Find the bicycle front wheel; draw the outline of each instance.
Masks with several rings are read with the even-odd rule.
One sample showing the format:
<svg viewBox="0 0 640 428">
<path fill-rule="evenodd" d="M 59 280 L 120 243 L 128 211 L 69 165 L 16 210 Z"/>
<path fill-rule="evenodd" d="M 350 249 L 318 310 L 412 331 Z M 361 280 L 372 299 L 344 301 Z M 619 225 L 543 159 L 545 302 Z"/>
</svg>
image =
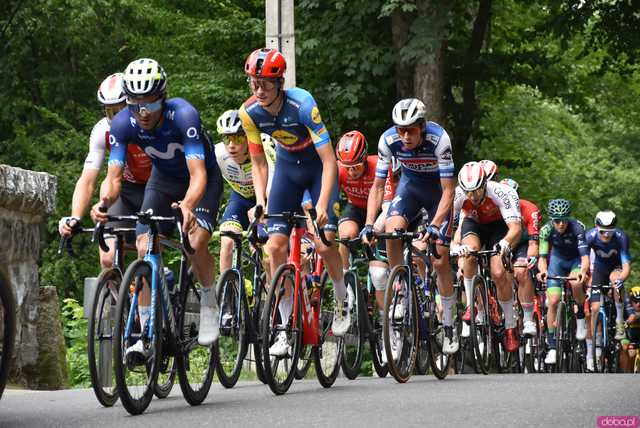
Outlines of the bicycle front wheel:
<svg viewBox="0 0 640 428">
<path fill-rule="evenodd" d="M 364 324 L 366 321 L 366 312 L 364 308 L 364 300 L 357 276 L 353 271 L 346 271 L 344 278 L 345 285 L 350 288 L 355 298 L 351 310 L 351 324 L 344 337 L 344 347 L 341 362 L 342 369 L 346 377 L 351 380 L 355 379 L 358 375 L 362 364 L 365 338 L 364 337 Z"/>
<path fill-rule="evenodd" d="M 313 347 L 313 356 L 316 375 L 321 385 L 326 388 L 332 386 L 340 371 L 340 363 L 342 359 L 343 345 L 343 339 L 334 335 L 331 328 L 332 326 L 335 303 L 334 290 L 333 286 L 328 286 L 329 278 L 328 273 L 325 271 L 322 276 L 320 288 L 320 300 L 317 304 L 320 309 L 319 320 L 321 331 L 320 344 Z"/>
<path fill-rule="evenodd" d="M 112 407 L 118 399 L 112 359 L 114 330 L 116 322 L 116 308 L 122 276 L 119 270 L 110 268 L 102 271 L 97 279 L 91 314 L 88 320 L 88 338 L 87 349 L 89 370 L 93 389 L 97 399 L 105 407 Z"/>
<path fill-rule="evenodd" d="M 440 318 L 440 312 L 437 305 L 436 298 L 436 286 L 437 282 L 435 276 L 431 279 L 431 286 L 429 290 L 429 296 L 426 300 L 428 315 L 429 355 L 430 365 L 434 376 L 441 380 L 447 376 L 453 357 L 444 353 L 442 349 L 445 336 L 444 327 Z M 452 334 L 459 334 L 457 328 Z"/>
<path fill-rule="evenodd" d="M 567 359 L 565 353 L 567 352 L 568 346 L 566 339 L 566 327 L 565 323 L 566 319 L 566 304 L 561 300 L 558 304 L 556 319 L 556 354 L 555 371 L 559 373 L 563 372 L 568 372 L 568 367 L 566 367 Z"/>
<path fill-rule="evenodd" d="M 472 298 L 470 302 L 470 334 L 475 355 L 476 365 L 483 374 L 488 374 L 491 360 L 492 332 L 489 318 L 490 314 L 486 285 L 481 276 L 477 275 L 473 277 Z"/>
</svg>

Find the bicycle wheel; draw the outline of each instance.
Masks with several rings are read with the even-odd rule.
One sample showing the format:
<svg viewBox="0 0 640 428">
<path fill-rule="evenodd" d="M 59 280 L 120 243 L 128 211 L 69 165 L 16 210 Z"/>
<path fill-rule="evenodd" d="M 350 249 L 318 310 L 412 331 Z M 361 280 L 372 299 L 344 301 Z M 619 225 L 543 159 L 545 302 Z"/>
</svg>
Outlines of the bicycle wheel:
<svg viewBox="0 0 640 428">
<path fill-rule="evenodd" d="M 362 364 L 365 338 L 364 328 L 366 312 L 364 308 L 364 300 L 357 276 L 353 271 L 347 271 L 344 276 L 345 285 L 351 289 L 355 298 L 353 307 L 351 309 L 351 324 L 343 339 L 344 345 L 341 362 L 341 366 L 344 373 L 347 378 L 353 380 L 358 376 Z"/>
<path fill-rule="evenodd" d="M 586 372 L 586 360 L 585 362 L 586 349 L 585 340 L 578 340 L 576 337 L 577 320 L 574 316 L 570 316 L 568 324 L 567 336 L 569 344 L 568 348 L 569 350 L 569 371 L 572 373 L 582 373 Z"/>
<path fill-rule="evenodd" d="M 0 328 L 3 333 L 0 345 L 0 398 L 2 397 L 7 381 L 9 370 L 9 366 L 13 350 L 14 344 L 16 324 L 15 315 L 15 302 L 9 282 L 4 280 L 0 271 Z"/>
<path fill-rule="evenodd" d="M 595 321 L 593 324 L 592 337 L 592 345 L 593 353 L 592 351 L 593 371 L 595 373 L 604 373 L 603 367 L 604 357 L 603 344 L 602 342 L 604 333 L 603 322 L 603 317 L 601 313 L 597 313 Z M 600 340 L 597 338 L 600 337 Z M 600 334 L 596 333 L 600 332 Z"/>
<path fill-rule="evenodd" d="M 407 267 L 403 265 L 398 265 L 392 271 L 389 276 L 385 293 L 385 304 L 383 324 L 383 333 L 385 350 L 387 357 L 389 371 L 396 380 L 401 383 L 408 381 L 412 374 L 416 357 L 418 345 L 417 305 L 416 298 Z"/>
<path fill-rule="evenodd" d="M 305 378 L 310 368 L 313 363 L 313 347 L 310 345 L 304 345 L 301 350 L 295 370 L 294 377 L 297 381 Z"/>
<path fill-rule="evenodd" d="M 432 373 L 440 380 L 444 379 L 447 375 L 453 358 L 442 351 L 445 334 L 444 327 L 440 318 L 440 312 L 436 300 L 436 279 L 434 275 L 431 282 L 431 286 L 429 290 L 429 296 L 426 300 L 428 315 L 428 340 L 429 352 L 428 352 Z M 457 328 L 454 334 L 458 334 Z"/>
<path fill-rule="evenodd" d="M 150 319 L 146 326 L 140 326 L 139 320 L 136 316 L 138 307 L 131 307 L 135 294 L 139 300 L 144 284 L 151 284 L 152 268 L 146 261 L 136 260 L 128 268 L 124 275 L 118 298 L 114 336 L 117 339 L 113 341 L 114 366 L 117 388 L 122 404 L 129 413 L 133 415 L 141 414 L 148 406 L 153 396 L 162 354 L 161 322 L 160 296 L 159 294 L 155 308 L 151 308 L 155 313 L 152 338 L 148 340 L 146 332 L 150 324 Z M 142 340 L 150 355 L 143 357 L 137 353 L 125 354 L 126 349 L 135 344 L 138 340 Z M 124 337 L 127 332 L 129 337 Z"/>
<path fill-rule="evenodd" d="M 388 373 L 388 366 L 386 362 L 384 362 L 383 353 L 385 352 L 382 331 L 382 326 L 374 296 L 368 297 L 374 299 L 372 303 L 373 307 L 369 316 L 368 321 L 370 325 L 369 330 L 369 345 L 373 367 L 377 375 L 382 378 L 386 377 Z"/>
<path fill-rule="evenodd" d="M 248 344 L 247 330 L 248 308 L 245 300 L 242 296 L 240 286 L 244 287 L 239 272 L 231 268 L 225 271 L 220 277 L 216 287 L 221 316 L 220 327 L 220 335 L 218 341 L 219 357 L 216 361 L 216 372 L 221 384 L 226 388 L 232 388 L 236 383 L 241 373 L 243 362 L 247 352 Z"/>
<path fill-rule="evenodd" d="M 540 359 L 540 346 L 542 338 L 540 324 L 537 313 L 533 313 L 533 322 L 535 323 L 536 331 L 535 335 L 531 336 L 525 337 L 525 347 L 523 367 L 524 367 L 523 373 L 536 373 L 539 369 L 538 363 Z"/>
<path fill-rule="evenodd" d="M 483 374 L 488 374 L 491 361 L 492 332 L 489 317 L 489 309 L 486 285 L 483 278 L 477 274 L 473 279 L 472 295 L 473 297 L 470 307 L 470 334 L 476 361 L 476 365 Z M 478 314 L 482 315 L 479 318 Z"/>
<path fill-rule="evenodd" d="M 275 273 L 262 316 L 260 328 L 263 336 L 262 349 L 265 377 L 270 388 L 274 394 L 279 395 L 286 393 L 292 383 L 302 344 L 302 301 L 295 302 L 300 296 L 294 296 L 295 284 L 295 268 L 289 264 L 284 264 Z M 280 302 L 285 297 L 287 290 L 291 298 L 292 309 L 297 304 L 298 311 L 296 325 L 292 322 L 293 317 L 283 320 L 279 308 Z M 288 352 L 282 356 L 270 355 L 270 348 L 275 342 L 281 332 L 285 332 L 289 346 Z"/>
<path fill-rule="evenodd" d="M 178 376 L 179 382 L 183 396 L 188 403 L 193 406 L 201 404 L 207 396 L 211 387 L 216 363 L 218 356 L 217 340 L 214 344 L 207 346 L 199 345 L 198 341 L 200 317 L 201 288 L 194 283 L 193 274 L 190 269 L 184 276 L 183 283 L 179 283 L 179 303 L 176 319 L 179 348 L 176 357 Z"/>
<path fill-rule="evenodd" d="M 555 334 L 556 338 L 556 356 L 555 371 L 559 373 L 568 371 L 565 365 L 566 359 L 565 352 L 568 347 L 566 341 L 566 307 L 564 301 L 561 300 L 558 304 L 556 319 L 556 330 Z"/>
<path fill-rule="evenodd" d="M 255 331 L 255 339 L 252 345 L 256 373 L 257 379 L 264 384 L 268 383 L 264 374 L 264 365 L 262 355 L 262 348 L 261 344 L 262 338 L 262 333 L 260 329 L 260 323 L 262 311 L 265 305 L 268 291 L 266 287 L 266 275 L 263 271 L 259 278 L 260 284 L 254 284 L 254 305 L 252 315 L 252 327 Z"/>
<path fill-rule="evenodd" d="M 94 297 L 92 304 L 91 314 L 88 318 L 88 334 L 87 343 L 88 363 L 92 386 L 97 399 L 105 407 L 112 407 L 118 399 L 118 394 L 114 374 L 112 356 L 114 331 L 116 316 L 115 316 L 118 293 L 122 278 L 120 271 L 116 269 L 104 269 L 97 279 Z"/>
<path fill-rule="evenodd" d="M 319 382 L 325 388 L 332 386 L 338 376 L 343 358 L 343 349 L 344 339 L 334 335 L 331 328 L 332 326 L 335 303 L 334 289 L 333 285 L 329 285 L 329 277 L 326 271 L 322 275 L 320 290 L 320 300 L 317 307 L 320 308 L 319 319 L 321 329 L 320 344 L 313 346 L 312 352 L 316 374 Z"/>
</svg>

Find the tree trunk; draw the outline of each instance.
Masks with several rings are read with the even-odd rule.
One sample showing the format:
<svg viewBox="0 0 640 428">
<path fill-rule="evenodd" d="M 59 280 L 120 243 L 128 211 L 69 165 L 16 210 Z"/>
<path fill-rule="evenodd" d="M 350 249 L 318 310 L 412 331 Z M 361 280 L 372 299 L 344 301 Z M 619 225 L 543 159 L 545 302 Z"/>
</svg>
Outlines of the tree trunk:
<svg viewBox="0 0 640 428">
<path fill-rule="evenodd" d="M 413 83 L 414 85 L 414 69 L 413 65 L 401 60 L 400 50 L 407 44 L 409 37 L 409 30 L 411 23 L 415 18 L 415 14 L 406 13 L 401 11 L 400 9 L 396 9 L 391 16 L 392 41 L 395 54 L 395 70 L 396 94 L 397 100 L 414 96 Z"/>
</svg>

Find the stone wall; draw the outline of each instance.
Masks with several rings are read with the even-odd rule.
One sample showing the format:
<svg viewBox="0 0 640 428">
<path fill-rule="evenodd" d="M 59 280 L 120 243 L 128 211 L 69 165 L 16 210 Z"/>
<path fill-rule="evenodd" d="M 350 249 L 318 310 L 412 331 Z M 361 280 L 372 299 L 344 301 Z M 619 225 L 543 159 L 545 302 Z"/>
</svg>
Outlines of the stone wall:
<svg viewBox="0 0 640 428">
<path fill-rule="evenodd" d="M 55 206 L 56 186 L 57 182 L 56 177 L 46 173 L 29 171 L 0 164 L 0 242 L 0 264 L 13 289 L 17 304 L 16 325 L 16 343 L 12 371 L 12 381 L 28 387 L 39 388 L 36 377 L 40 350 L 38 338 L 38 328 L 40 293 L 38 270 L 41 248 L 41 230 L 48 215 L 52 213 Z M 61 336 L 59 311 L 52 314 L 59 320 L 48 327 L 50 331 L 40 331 L 41 335 Z M 55 388 L 57 385 L 49 385 L 48 388 Z M 57 298 L 52 300 L 57 304 Z M 46 295 L 51 295 L 51 290 Z"/>
</svg>

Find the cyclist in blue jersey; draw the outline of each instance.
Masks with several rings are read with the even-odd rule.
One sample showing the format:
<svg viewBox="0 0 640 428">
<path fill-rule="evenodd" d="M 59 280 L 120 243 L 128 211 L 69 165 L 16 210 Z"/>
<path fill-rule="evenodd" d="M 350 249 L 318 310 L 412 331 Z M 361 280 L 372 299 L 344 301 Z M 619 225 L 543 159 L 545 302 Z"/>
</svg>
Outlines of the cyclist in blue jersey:
<svg viewBox="0 0 640 428">
<path fill-rule="evenodd" d="M 397 229 L 406 230 L 413 226 L 413 221 L 423 207 L 428 211 L 429 221 L 423 241 L 435 237 L 440 259 L 432 259 L 433 265 L 437 273 L 437 281 L 443 308 L 443 321 L 445 336 L 442 351 L 450 355 L 458 350 L 458 339 L 453 330 L 453 309 L 456 305 L 456 298 L 453 288 L 453 278 L 449 260 L 448 246 L 451 236 L 452 223 L 451 218 L 455 189 L 454 168 L 450 138 L 445 130 L 439 125 L 426 119 L 426 107 L 420 100 L 413 98 L 400 100 L 393 108 L 392 117 L 394 125 L 388 129 L 381 135 L 378 146 L 378 159 L 375 179 L 368 197 L 366 222 L 362 234 L 365 241 L 370 242 L 372 238 L 373 226 L 384 199 L 385 181 L 394 156 L 400 164 L 402 173 L 394 198 L 388 209 L 385 225 L 386 232 L 393 232 Z M 390 270 L 403 262 L 401 240 L 387 240 L 386 244 Z"/>
<path fill-rule="evenodd" d="M 613 284 L 617 287 L 613 295 L 616 309 L 616 340 L 621 340 L 625 338 L 623 304 L 624 281 L 628 278 L 631 272 L 631 263 L 629 238 L 621 229 L 616 228 L 617 218 L 613 211 L 607 210 L 596 213 L 595 222 L 595 227 L 586 233 L 586 241 L 589 248 L 593 250 L 594 256 L 592 270 L 592 284 L 599 285 Z M 591 290 L 590 296 L 592 320 L 596 316 L 600 307 L 600 290 L 596 288 Z"/>
<path fill-rule="evenodd" d="M 584 305 L 585 297 L 584 286 L 589 270 L 590 263 L 588 249 L 585 240 L 585 229 L 583 224 L 577 220 L 570 217 L 571 213 L 571 207 L 570 202 L 564 199 L 554 199 L 549 201 L 547 211 L 551 221 L 542 227 L 539 238 L 540 242 L 539 249 L 540 257 L 538 261 L 538 280 L 545 282 L 548 276 L 574 276 L 578 279 L 570 282 L 577 307 L 576 339 L 584 340 L 586 336 Z M 545 360 L 545 364 L 555 364 L 556 358 L 556 342 L 555 335 L 557 306 L 562 294 L 561 284 L 555 280 L 548 280 L 547 285 L 547 302 L 548 306 L 547 317 L 548 335 L 547 340 L 549 347 Z"/>
<path fill-rule="evenodd" d="M 92 208 L 92 216 L 95 220 L 104 221 L 106 216 L 98 208 L 114 203 L 120 192 L 123 171 L 128 144 L 139 145 L 152 160 L 152 171 L 146 186 L 141 211 L 153 210 L 154 215 L 171 216 L 171 203 L 179 201 L 184 220 L 184 228 L 195 251 L 190 257 L 193 270 L 202 286 L 199 337 L 200 344 L 209 345 L 215 341 L 219 333 L 218 307 L 215 292 L 211 292 L 214 279 L 214 262 L 207 245 L 214 228 L 222 189 L 222 178 L 216 162 L 211 142 L 201 125 L 199 113 L 191 104 L 180 98 L 166 99 L 166 75 L 163 69 L 155 60 L 144 58 L 131 62 L 124 71 L 124 89 L 127 95 L 127 109 L 121 111 L 112 119 L 110 141 L 111 149 L 107 177 L 103 183 L 104 189 L 102 200 Z M 141 295 L 139 315 L 143 328 L 149 316 L 150 293 L 147 286 Z M 136 244 L 140 258 L 145 254 L 147 246 L 146 226 L 138 224 L 136 228 Z M 150 350 L 140 341 L 127 349 L 127 354 L 133 352 L 148 355 Z M 161 227 L 161 233 L 166 235 L 172 231 L 165 222 Z"/>
<path fill-rule="evenodd" d="M 261 132 L 271 135 L 277 142 L 276 161 L 267 210 L 269 214 L 299 211 L 304 191 L 309 190 L 317 212 L 318 225 L 323 226 L 329 240 L 333 240 L 337 227 L 337 217 L 335 211 L 337 203 L 337 164 L 328 133 L 314 99 L 310 93 L 300 88 L 284 89 L 284 74 L 286 63 L 284 56 L 275 49 L 262 48 L 251 53 L 244 64 L 252 96 L 244 102 L 239 111 L 240 117 L 249 142 L 257 204 L 266 205 L 267 163 L 260 136 Z M 316 237 L 316 249 L 324 260 L 328 273 L 334 284 L 336 302 L 332 328 L 335 336 L 343 336 L 350 324 L 350 297 L 344 283 L 341 261 L 336 245 L 326 246 Z M 289 227 L 283 220 L 267 219 L 269 239 L 266 245 L 270 258 L 272 272 L 287 261 Z M 269 352 L 274 356 L 285 356 L 289 347 L 286 331 L 281 331 Z M 293 300 L 290 291 L 281 301 L 279 308 L 282 320 L 288 320 L 292 309 Z"/>
</svg>

